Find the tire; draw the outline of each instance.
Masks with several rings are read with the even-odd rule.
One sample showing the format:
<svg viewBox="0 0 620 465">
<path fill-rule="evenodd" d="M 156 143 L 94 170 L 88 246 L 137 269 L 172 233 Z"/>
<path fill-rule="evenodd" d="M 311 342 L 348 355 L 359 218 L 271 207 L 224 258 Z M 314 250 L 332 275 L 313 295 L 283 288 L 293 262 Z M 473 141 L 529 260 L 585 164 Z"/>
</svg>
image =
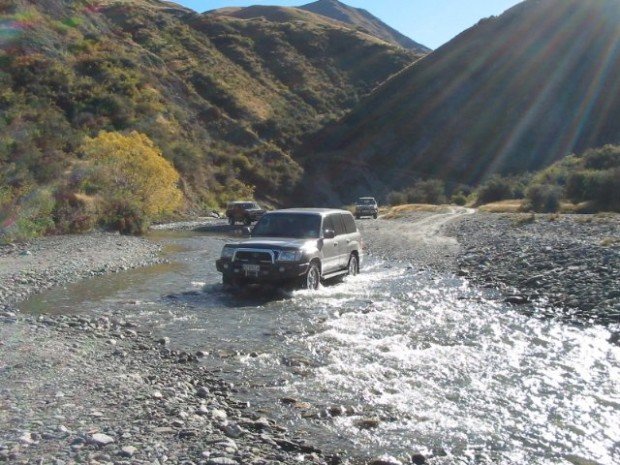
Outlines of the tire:
<svg viewBox="0 0 620 465">
<path fill-rule="evenodd" d="M 235 285 L 235 280 L 233 277 L 225 275 L 222 275 L 222 284 L 225 286 L 231 286 Z"/>
<path fill-rule="evenodd" d="M 309 267 L 307 273 L 301 278 L 300 285 L 301 289 L 312 290 L 318 290 L 320 284 L 321 278 L 321 274 L 319 266 L 316 262 L 312 262 Z"/>
<path fill-rule="evenodd" d="M 355 215 L 356 220 L 359 220 L 361 218 L 360 215 Z"/>
<path fill-rule="evenodd" d="M 347 274 L 349 276 L 356 276 L 359 272 L 359 262 L 358 258 L 355 254 L 351 254 L 348 265 L 348 269 Z"/>
<path fill-rule="evenodd" d="M 228 221 L 229 225 L 233 226 L 235 225 L 235 221 L 234 217 L 228 217 Z"/>
<path fill-rule="evenodd" d="M 252 221 L 250 217 L 245 217 L 243 221 L 244 225 L 249 226 L 252 224 Z"/>
<path fill-rule="evenodd" d="M 377 219 L 378 218 L 378 214 L 376 213 L 374 214 L 373 215 L 373 219 Z"/>
</svg>

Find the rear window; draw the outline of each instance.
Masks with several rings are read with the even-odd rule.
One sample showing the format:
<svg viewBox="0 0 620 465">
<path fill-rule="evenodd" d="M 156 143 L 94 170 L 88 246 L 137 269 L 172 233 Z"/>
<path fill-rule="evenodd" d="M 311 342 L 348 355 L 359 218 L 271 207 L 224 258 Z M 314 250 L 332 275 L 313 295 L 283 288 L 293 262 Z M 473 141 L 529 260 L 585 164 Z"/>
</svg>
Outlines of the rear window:
<svg viewBox="0 0 620 465">
<path fill-rule="evenodd" d="M 352 215 L 350 214 L 342 214 L 341 216 L 347 234 L 349 234 L 357 232 L 357 227 L 355 223 L 355 221 Z"/>
</svg>

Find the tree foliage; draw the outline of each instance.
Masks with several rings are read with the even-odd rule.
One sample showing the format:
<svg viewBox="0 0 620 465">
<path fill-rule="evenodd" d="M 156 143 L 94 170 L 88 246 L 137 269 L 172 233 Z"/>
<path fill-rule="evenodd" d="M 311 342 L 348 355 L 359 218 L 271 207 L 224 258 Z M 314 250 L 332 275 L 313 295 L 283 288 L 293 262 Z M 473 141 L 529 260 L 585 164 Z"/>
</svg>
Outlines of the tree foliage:
<svg viewBox="0 0 620 465">
<path fill-rule="evenodd" d="M 137 208 L 150 218 L 171 213 L 181 206 L 183 196 L 178 186 L 180 176 L 172 164 L 163 157 L 160 151 L 146 135 L 133 131 L 126 135 L 114 132 L 103 131 L 97 137 L 87 138 L 81 149 L 90 169 L 83 183 L 91 192 L 99 195 L 108 201 L 120 199 L 135 203 Z"/>
</svg>

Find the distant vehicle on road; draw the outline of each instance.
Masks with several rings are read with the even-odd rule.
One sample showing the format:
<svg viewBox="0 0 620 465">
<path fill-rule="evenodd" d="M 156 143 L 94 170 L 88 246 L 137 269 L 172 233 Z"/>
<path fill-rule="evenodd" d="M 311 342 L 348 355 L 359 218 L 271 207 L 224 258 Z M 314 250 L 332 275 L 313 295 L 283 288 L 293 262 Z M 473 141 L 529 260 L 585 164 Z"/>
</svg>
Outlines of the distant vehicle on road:
<svg viewBox="0 0 620 465">
<path fill-rule="evenodd" d="M 378 217 L 378 205 L 374 197 L 361 197 L 356 201 L 355 212 L 355 216 L 357 220 L 364 216 L 371 217 L 375 219 Z"/>
<path fill-rule="evenodd" d="M 235 201 L 228 203 L 225 215 L 228 219 L 230 225 L 234 225 L 238 222 L 249 226 L 251 223 L 259 220 L 265 212 L 256 202 L 250 201 Z"/>
<path fill-rule="evenodd" d="M 363 258 L 362 239 L 351 213 L 343 210 L 325 209 L 288 209 L 265 213 L 253 229 L 249 238 L 226 244 L 223 248 L 221 257 L 216 263 L 217 269 L 223 275 L 223 284 L 239 286 L 247 284 L 292 284 L 296 287 L 316 290 L 322 280 L 349 275 L 358 275 Z"/>
</svg>

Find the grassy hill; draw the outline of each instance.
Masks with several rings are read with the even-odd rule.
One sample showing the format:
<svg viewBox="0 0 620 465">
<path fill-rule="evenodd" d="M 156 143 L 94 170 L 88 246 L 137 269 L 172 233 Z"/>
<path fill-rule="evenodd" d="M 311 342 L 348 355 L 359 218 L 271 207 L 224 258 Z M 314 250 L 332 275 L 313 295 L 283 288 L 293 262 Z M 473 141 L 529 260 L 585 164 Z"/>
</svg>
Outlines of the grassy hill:
<svg viewBox="0 0 620 465">
<path fill-rule="evenodd" d="M 620 141 L 620 3 L 616 0 L 527 0 L 498 17 L 486 19 L 386 82 L 342 120 L 309 139 L 304 151 L 308 169 L 306 184 L 314 185 L 326 200 L 347 200 L 358 194 L 381 194 L 408 186 L 416 179 L 438 178 L 453 183 L 475 184 L 495 173 L 506 174 L 538 170 L 570 154 Z"/>
<path fill-rule="evenodd" d="M 431 50 L 427 47 L 416 42 L 389 26 L 367 11 L 363 9 L 354 8 L 342 3 L 337 0 L 318 0 L 318 1 L 301 6 L 300 9 L 312 12 L 347 24 L 368 32 L 368 33 L 385 41 L 419 53 L 429 53 Z"/>
<path fill-rule="evenodd" d="M 94 137 L 101 131 L 145 134 L 181 174 L 181 186 L 191 206 L 201 208 L 215 205 L 233 197 L 247 195 L 254 186 L 259 197 L 282 200 L 302 174 L 301 166 L 289 155 L 302 136 L 341 116 L 380 83 L 418 58 L 416 54 L 377 40 L 366 34 L 305 13 L 291 20 L 243 19 L 200 15 L 172 3 L 153 0 L 47 0 L 41 3 L 24 0 L 1 0 L 0 7 L 2 26 L 0 45 L 0 224 L 7 211 L 26 210 L 25 202 L 41 189 L 55 196 L 58 191 L 68 187 L 83 157 L 80 148 L 87 137 Z"/>
</svg>

